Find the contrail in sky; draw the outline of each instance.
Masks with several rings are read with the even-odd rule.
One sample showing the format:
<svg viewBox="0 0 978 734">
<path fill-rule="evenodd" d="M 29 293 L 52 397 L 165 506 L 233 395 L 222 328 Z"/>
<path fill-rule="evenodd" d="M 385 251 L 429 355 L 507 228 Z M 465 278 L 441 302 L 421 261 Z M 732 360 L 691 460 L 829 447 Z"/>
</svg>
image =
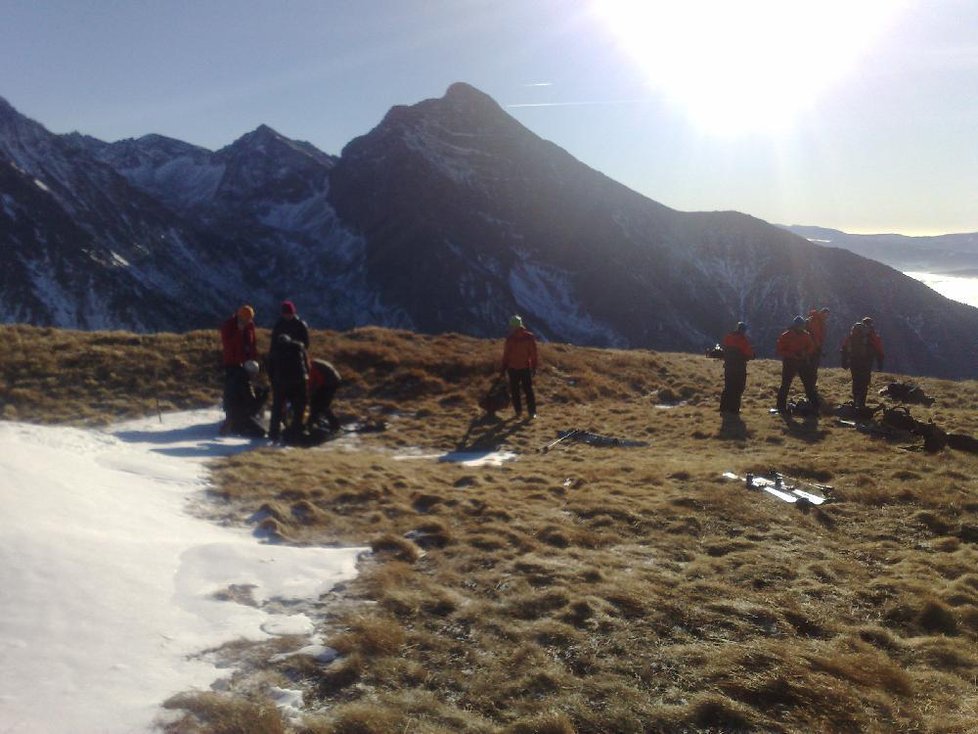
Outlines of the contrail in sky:
<svg viewBox="0 0 978 734">
<path fill-rule="evenodd" d="M 583 106 L 606 105 L 632 104 L 641 102 L 646 100 L 638 99 L 625 99 L 621 100 L 605 100 L 583 101 L 553 102 L 529 103 L 516 103 L 504 105 L 507 108 L 545 107 L 568 106 Z"/>
</svg>

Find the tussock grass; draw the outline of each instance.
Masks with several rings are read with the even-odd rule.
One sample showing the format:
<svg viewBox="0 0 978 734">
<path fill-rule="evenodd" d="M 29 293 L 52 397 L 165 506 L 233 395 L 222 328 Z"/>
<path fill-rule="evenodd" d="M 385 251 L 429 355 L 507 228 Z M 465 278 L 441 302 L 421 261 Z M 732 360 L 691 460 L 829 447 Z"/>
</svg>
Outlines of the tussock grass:
<svg viewBox="0 0 978 734">
<path fill-rule="evenodd" d="M 370 545 L 374 550 L 358 577 L 325 604 L 319 632 L 343 654 L 328 666 L 295 658 L 240 673 L 235 690 L 261 690 L 246 683 L 253 676 L 277 676 L 304 690 L 310 713 L 303 722 L 278 722 L 284 732 L 726 732 L 973 731 L 978 701 L 978 457 L 949 450 L 931 455 L 838 426 L 831 418 L 788 423 L 768 414 L 779 382 L 777 363 L 751 363 L 741 424 L 723 424 L 717 411 L 722 366 L 699 356 L 544 345 L 537 383 L 541 413 L 535 422 L 481 421 L 474 403 L 493 375 L 501 344 L 454 335 L 424 336 L 372 328 L 346 333 L 314 332 L 312 353 L 333 361 L 348 380 L 335 402 L 340 415 L 384 418 L 389 431 L 358 436 L 353 449 L 330 445 L 307 451 L 262 448 L 215 463 L 213 516 L 226 522 L 258 524 L 285 543 Z M 19 348 L 0 356 L 3 416 L 36 421 L 102 422 L 155 409 L 156 396 L 169 408 L 216 404 L 220 391 L 216 332 L 135 337 L 6 327 L 7 344 L 17 335 Z M 726 469 L 741 474 L 772 469 L 834 485 L 836 501 L 820 507 L 792 507 L 719 477 Z M 936 405 L 912 411 L 950 430 L 978 434 L 978 383 L 920 379 Z M 496 469 L 397 457 L 408 448 L 429 452 L 506 448 L 519 459 Z M 574 443 L 537 451 L 567 427 L 646 441 L 648 448 L 598 448 Z M 175 700 L 199 731 L 220 731 L 224 700 L 189 695 Z M 819 388 L 830 401 L 848 400 L 849 383 L 841 369 L 822 369 Z M 263 706 L 258 694 L 229 699 L 235 705 Z"/>
</svg>

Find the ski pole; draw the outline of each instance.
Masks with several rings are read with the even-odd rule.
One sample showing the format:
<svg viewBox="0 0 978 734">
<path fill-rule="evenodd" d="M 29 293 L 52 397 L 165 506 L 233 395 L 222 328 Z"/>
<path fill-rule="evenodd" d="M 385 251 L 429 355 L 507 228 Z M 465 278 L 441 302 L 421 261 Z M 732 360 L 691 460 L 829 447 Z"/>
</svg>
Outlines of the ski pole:
<svg viewBox="0 0 978 734">
<path fill-rule="evenodd" d="M 568 431 L 555 440 L 546 445 L 539 450 L 543 453 L 546 453 L 553 447 L 571 437 L 580 433 L 580 429 L 573 429 Z"/>
</svg>

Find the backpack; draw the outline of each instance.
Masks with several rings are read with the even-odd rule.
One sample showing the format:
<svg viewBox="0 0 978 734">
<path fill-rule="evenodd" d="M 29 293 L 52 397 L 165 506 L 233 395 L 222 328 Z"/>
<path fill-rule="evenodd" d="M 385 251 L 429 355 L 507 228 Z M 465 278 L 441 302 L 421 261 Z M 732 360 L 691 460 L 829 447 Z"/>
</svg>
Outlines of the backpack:
<svg viewBox="0 0 978 734">
<path fill-rule="evenodd" d="M 978 439 L 965 434 L 947 434 L 947 446 L 956 450 L 966 451 L 972 453 L 978 453 Z"/>
<path fill-rule="evenodd" d="M 859 362 L 864 363 L 872 360 L 873 354 L 869 342 L 869 335 L 864 328 L 855 328 L 862 325 L 857 323 L 851 331 L 848 342 L 848 350 L 850 362 Z"/>
<path fill-rule="evenodd" d="M 934 398 L 930 397 L 918 386 L 912 383 L 906 382 L 890 382 L 883 388 L 879 390 L 879 395 L 901 402 L 923 404 L 929 406 L 935 402 Z"/>
<path fill-rule="evenodd" d="M 488 390 L 479 401 L 479 406 L 487 415 L 492 416 L 498 411 L 507 407 L 510 402 L 510 396 L 507 383 L 504 379 L 500 377 L 494 381 Z"/>
<path fill-rule="evenodd" d="M 881 423 L 895 429 L 910 432 L 914 430 L 918 422 L 910 414 L 909 410 L 904 406 L 899 406 L 892 408 L 884 408 Z"/>
<path fill-rule="evenodd" d="M 948 437 L 946 432 L 932 422 L 924 423 L 918 422 L 916 433 L 924 438 L 924 447 L 925 451 L 932 453 L 943 450 L 948 445 Z"/>
</svg>

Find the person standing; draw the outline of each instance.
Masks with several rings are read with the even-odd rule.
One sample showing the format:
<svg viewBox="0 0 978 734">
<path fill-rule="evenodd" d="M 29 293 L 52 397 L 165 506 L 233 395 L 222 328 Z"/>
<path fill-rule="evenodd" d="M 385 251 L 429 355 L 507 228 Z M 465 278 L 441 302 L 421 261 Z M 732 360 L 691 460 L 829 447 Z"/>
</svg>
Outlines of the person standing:
<svg viewBox="0 0 978 734">
<path fill-rule="evenodd" d="M 232 398 L 231 393 L 242 380 L 248 381 L 243 366 L 248 360 L 258 360 L 256 333 L 254 323 L 255 312 L 253 307 L 247 304 L 241 306 L 234 314 L 223 322 L 219 330 L 222 343 L 222 364 L 225 372 L 224 379 L 223 403 L 226 414 L 225 427 L 229 418 L 228 407 Z"/>
<path fill-rule="evenodd" d="M 522 411 L 521 390 L 525 394 L 527 411 L 530 420 L 536 417 L 536 404 L 533 386 L 533 378 L 538 365 L 538 354 L 535 336 L 525 328 L 521 316 L 515 314 L 509 321 L 510 331 L 505 341 L 500 372 L 508 375 L 510 393 L 516 417 L 521 417 Z"/>
<path fill-rule="evenodd" d="M 861 320 L 867 330 L 869 343 L 877 362 L 878 371 L 883 369 L 884 355 L 882 341 L 875 329 L 874 321 L 871 317 L 867 316 Z"/>
<path fill-rule="evenodd" d="M 853 404 L 858 409 L 864 408 L 871 378 L 873 360 L 882 370 L 883 361 L 882 342 L 871 328 L 872 319 L 868 327 L 865 319 L 854 324 L 841 346 L 841 366 L 849 370 L 851 375 Z"/>
<path fill-rule="evenodd" d="M 279 334 L 270 351 L 268 361 L 268 372 L 272 387 L 273 398 L 268 436 L 273 442 L 279 439 L 282 424 L 287 420 L 287 409 L 291 409 L 291 416 L 283 436 L 287 442 L 298 441 L 304 430 L 304 416 L 307 405 L 308 362 L 305 348 L 301 341 L 292 339 L 288 334 Z"/>
<path fill-rule="evenodd" d="M 272 349 L 274 349 L 279 335 L 286 334 L 293 340 L 301 342 L 305 349 L 308 350 L 310 341 L 307 323 L 298 316 L 296 307 L 292 301 L 286 300 L 281 303 L 280 310 L 280 316 L 273 328 L 271 336 Z"/>
<path fill-rule="evenodd" d="M 747 325 L 743 322 L 738 322 L 734 330 L 727 334 L 722 341 L 724 368 L 724 386 L 720 401 L 720 412 L 726 414 L 739 415 L 742 395 L 746 387 L 747 373 L 747 362 L 755 357 L 754 349 L 746 335 Z"/>
<path fill-rule="evenodd" d="M 816 349 L 812 336 L 805 328 L 805 319 L 799 315 L 793 319 L 792 326 L 778 337 L 776 344 L 776 352 L 782 360 L 782 376 L 781 383 L 777 396 L 777 409 L 779 413 L 787 414 L 787 399 L 793 379 L 797 375 L 801 378 L 809 404 L 817 411 L 820 403 L 815 384 L 811 361 Z"/>
</svg>

